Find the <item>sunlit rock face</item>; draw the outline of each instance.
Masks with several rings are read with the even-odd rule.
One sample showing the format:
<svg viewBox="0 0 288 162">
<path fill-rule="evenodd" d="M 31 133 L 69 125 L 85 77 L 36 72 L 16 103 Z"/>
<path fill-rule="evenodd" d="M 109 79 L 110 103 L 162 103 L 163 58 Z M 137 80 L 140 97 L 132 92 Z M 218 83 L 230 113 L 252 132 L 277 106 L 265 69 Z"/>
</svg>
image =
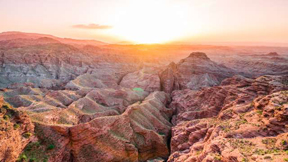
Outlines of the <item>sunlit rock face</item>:
<svg viewBox="0 0 288 162">
<path fill-rule="evenodd" d="M 20 89 L 9 90 L 4 93 L 5 97 L 5 100 L 15 107 L 21 110 L 29 112 L 30 117 L 35 121 L 41 122 L 45 122 L 47 124 L 65 124 L 74 125 L 80 123 L 87 122 L 97 117 L 118 115 L 124 112 L 126 108 L 130 105 L 142 100 L 149 95 L 144 91 L 140 91 L 140 92 L 125 88 L 114 89 L 110 88 L 96 89 L 85 89 L 76 91 L 66 90 L 48 90 L 36 88 L 18 88 Z"/>
<path fill-rule="evenodd" d="M 27 39 L 19 39 L 13 40 L 8 40 L 11 42 L 0 41 L 0 88 L 16 88 L 25 86 L 29 86 L 39 88 L 58 89 L 62 89 L 69 83 L 68 88 L 72 88 L 76 89 L 80 86 L 101 87 L 112 87 L 119 82 L 117 81 L 128 73 L 138 70 L 139 61 L 133 57 L 125 56 L 120 57 L 119 55 L 111 54 L 107 51 L 108 54 L 102 54 L 99 49 L 99 54 L 94 54 L 98 51 L 91 52 L 86 50 L 86 48 L 79 48 L 78 46 L 74 46 L 70 44 L 64 44 L 51 38 Z M 88 84 L 87 82 L 91 82 L 91 79 L 97 79 L 97 86 L 95 82 Z M 76 79 L 75 84 L 72 80 Z M 2 37 L 0 34 L 0 40 Z M 90 78 L 89 75 L 93 75 Z"/>
<path fill-rule="evenodd" d="M 288 97 L 287 93 L 288 87 L 287 82 L 288 76 L 263 76 L 256 79 L 249 79 L 239 76 L 224 80 L 221 85 L 197 91 L 189 90 L 173 92 L 171 107 L 174 111 L 175 115 L 172 123 L 176 125 L 172 127 L 171 154 L 168 161 L 200 161 L 212 161 L 216 160 L 227 161 L 264 161 L 268 159 L 276 159 L 280 161 L 287 157 L 287 153 L 285 151 L 288 147 L 287 140 L 288 134 L 287 123 Z"/>
<path fill-rule="evenodd" d="M 0 155 L 0 161 L 16 161 L 24 148 L 34 137 L 33 133 L 34 131 L 34 126 L 31 121 L 29 117 L 26 113 L 13 108 L 8 104 L 4 102 L 2 97 L 0 100 L 0 150 L 1 148 Z"/>
<path fill-rule="evenodd" d="M 118 115 L 98 117 L 88 122 L 72 126 L 51 126 L 43 124 L 37 124 L 36 128 L 44 134 L 41 138 L 48 138 L 51 140 L 56 142 L 56 146 L 55 157 L 51 157 L 52 161 L 69 161 L 69 159 L 73 159 L 73 161 L 99 161 L 143 161 L 159 157 L 166 158 L 168 157 L 169 153 L 167 142 L 171 126 L 169 119 L 173 112 L 165 106 L 169 100 L 169 97 L 163 92 L 154 92 L 145 98 L 142 102 L 138 102 L 127 107 L 123 113 Z"/>
<path fill-rule="evenodd" d="M 219 85 L 223 79 L 233 76 L 235 72 L 228 68 L 224 66 L 215 63 L 208 58 L 205 53 L 199 52 L 195 52 L 190 54 L 190 56 L 182 60 L 177 64 L 171 63 L 167 68 L 160 76 L 161 78 L 162 87 L 165 92 L 171 92 L 178 89 L 182 90 L 183 89 L 190 89 L 197 90 L 203 87 L 208 87 L 212 86 Z"/>
<path fill-rule="evenodd" d="M 258 77 L 264 75 L 288 75 L 288 59 L 287 55 L 281 55 L 275 52 L 271 52 L 267 54 L 257 54 L 259 55 L 254 54 L 232 55 L 227 56 L 223 58 L 217 59 L 217 62 L 221 63 L 230 68 L 237 71 L 243 75 L 245 75 L 251 77 Z"/>
<path fill-rule="evenodd" d="M 120 86 L 128 88 L 141 88 L 146 91 L 149 92 L 159 91 L 161 90 L 160 79 L 157 71 L 159 70 L 155 68 L 147 68 L 147 67 L 133 73 L 130 73 L 124 76 L 121 81 L 120 84 Z"/>
</svg>

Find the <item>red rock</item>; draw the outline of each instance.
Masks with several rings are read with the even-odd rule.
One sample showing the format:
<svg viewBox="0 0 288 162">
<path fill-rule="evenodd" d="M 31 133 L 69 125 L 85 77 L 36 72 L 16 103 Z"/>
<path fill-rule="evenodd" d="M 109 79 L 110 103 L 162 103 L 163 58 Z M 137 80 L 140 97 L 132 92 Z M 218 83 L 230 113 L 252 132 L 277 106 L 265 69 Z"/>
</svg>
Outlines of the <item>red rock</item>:
<svg viewBox="0 0 288 162">
<path fill-rule="evenodd" d="M 119 115 L 96 118 L 89 122 L 70 127 L 60 126 L 52 126 L 37 124 L 37 128 L 43 131 L 45 135 L 38 138 L 48 138 L 56 143 L 56 149 L 53 156 L 49 160 L 57 162 L 58 161 L 68 161 L 67 159 L 73 159 L 73 161 L 93 161 L 97 158 L 97 161 L 142 161 L 159 157 L 165 158 L 168 157 L 169 152 L 167 144 L 167 138 L 169 134 L 171 125 L 169 122 L 169 118 L 171 115 L 171 111 L 164 106 L 169 100 L 168 96 L 162 92 L 154 92 L 147 97 L 142 103 L 136 103 L 128 107 L 123 114 Z"/>
<path fill-rule="evenodd" d="M 276 159 L 280 161 L 287 157 L 285 150 L 286 146 L 276 146 L 281 141 L 287 141 L 288 133 L 288 117 L 287 108 L 288 97 L 287 93 L 288 87 L 283 80 L 287 80 L 287 76 L 265 76 L 252 80 L 236 76 L 222 82 L 221 86 L 208 88 L 198 91 L 187 90 L 181 93 L 181 91 L 175 91 L 172 95 L 172 106 L 176 112 L 176 125 L 172 127 L 171 154 L 168 161 L 220 161 L 244 161 L 242 160 L 262 161 L 267 158 Z M 207 113 L 187 113 L 195 110 L 207 112 Z"/>
<path fill-rule="evenodd" d="M 29 117 L 26 113 L 19 111 L 9 106 L 1 100 L 0 103 L 1 110 L 0 115 L 0 161 L 16 161 L 18 157 L 24 148 L 33 138 L 34 126 L 31 121 Z"/>
<path fill-rule="evenodd" d="M 190 56 L 186 58 L 181 60 L 178 64 L 170 64 L 161 74 L 161 79 L 162 87 L 165 92 L 172 92 L 172 90 L 183 89 L 190 89 L 197 90 L 203 87 L 208 87 L 218 85 L 226 78 L 233 76 L 235 72 L 225 66 L 219 65 L 208 58 L 205 53 L 198 52 L 190 53 Z"/>
<path fill-rule="evenodd" d="M 160 86 L 160 79 L 157 73 L 157 70 L 152 68 L 151 69 L 145 68 L 143 69 L 142 69 L 133 73 L 130 73 L 124 76 L 121 81 L 120 84 L 120 86 L 127 88 L 132 88 L 130 89 L 137 88 L 141 88 L 146 91 L 149 92 L 160 91 L 161 87 Z"/>
</svg>

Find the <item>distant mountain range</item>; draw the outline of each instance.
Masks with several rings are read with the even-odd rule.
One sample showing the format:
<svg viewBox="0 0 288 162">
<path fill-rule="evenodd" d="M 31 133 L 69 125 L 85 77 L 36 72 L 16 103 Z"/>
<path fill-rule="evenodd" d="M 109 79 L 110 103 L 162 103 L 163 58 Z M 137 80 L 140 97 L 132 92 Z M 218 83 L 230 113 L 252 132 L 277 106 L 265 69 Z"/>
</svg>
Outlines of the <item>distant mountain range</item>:
<svg viewBox="0 0 288 162">
<path fill-rule="evenodd" d="M 39 39 L 43 41 L 44 40 L 49 40 L 46 38 L 50 38 L 50 41 L 57 41 L 61 43 L 73 45 L 81 45 L 79 46 L 86 45 L 93 45 L 98 46 L 103 45 L 107 45 L 108 43 L 103 42 L 95 40 L 82 40 L 67 38 L 61 38 L 54 36 L 45 34 L 29 33 L 20 32 L 16 32 L 12 31 L 14 32 L 6 32 L 0 33 L 0 41 L 14 40 L 23 39 Z"/>
</svg>

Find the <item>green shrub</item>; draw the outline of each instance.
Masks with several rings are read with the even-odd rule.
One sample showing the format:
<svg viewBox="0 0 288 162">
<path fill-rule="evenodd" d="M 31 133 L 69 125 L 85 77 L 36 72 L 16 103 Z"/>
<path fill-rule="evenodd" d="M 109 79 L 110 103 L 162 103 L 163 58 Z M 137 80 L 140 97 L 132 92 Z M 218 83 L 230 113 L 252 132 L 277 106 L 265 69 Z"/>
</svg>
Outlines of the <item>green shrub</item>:
<svg viewBox="0 0 288 162">
<path fill-rule="evenodd" d="M 261 110 L 257 110 L 257 113 L 260 115 L 264 114 L 263 113 L 263 111 Z"/>
<path fill-rule="evenodd" d="M 3 118 L 5 120 L 9 120 L 11 118 L 7 115 L 4 115 Z"/>
<path fill-rule="evenodd" d="M 165 136 L 165 133 L 160 132 L 159 135 L 164 136 Z"/>
<path fill-rule="evenodd" d="M 3 107 L 1 108 L 10 109 L 10 107 L 6 104 L 5 104 L 1 106 Z"/>
<path fill-rule="evenodd" d="M 243 162 L 247 162 L 249 161 L 245 158 L 244 158 L 240 161 Z"/>
<path fill-rule="evenodd" d="M 145 91 L 141 88 L 133 88 L 133 91 L 142 92 L 143 92 Z"/>
<path fill-rule="evenodd" d="M 217 155 L 213 158 L 216 160 L 221 160 L 221 156 L 219 155 Z"/>
<path fill-rule="evenodd" d="M 47 150 L 51 150 L 55 148 L 55 145 L 54 144 L 50 144 L 47 148 Z"/>
<path fill-rule="evenodd" d="M 13 126 L 15 131 L 17 129 L 21 126 L 19 124 L 14 124 Z"/>
<path fill-rule="evenodd" d="M 36 162 L 36 158 L 32 158 L 28 161 L 31 162 Z"/>
<path fill-rule="evenodd" d="M 28 138 L 33 134 L 29 132 L 25 133 L 23 135 L 24 138 Z"/>
<path fill-rule="evenodd" d="M 18 159 L 17 161 L 26 161 L 27 160 L 27 156 L 25 154 L 21 154 Z"/>
</svg>

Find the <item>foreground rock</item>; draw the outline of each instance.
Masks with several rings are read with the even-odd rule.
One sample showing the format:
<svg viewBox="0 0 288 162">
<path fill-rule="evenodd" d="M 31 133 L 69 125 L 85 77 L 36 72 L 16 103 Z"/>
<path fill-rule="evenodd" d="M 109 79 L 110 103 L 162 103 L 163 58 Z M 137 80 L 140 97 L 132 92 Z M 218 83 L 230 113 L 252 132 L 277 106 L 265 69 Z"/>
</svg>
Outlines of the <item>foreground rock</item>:
<svg viewBox="0 0 288 162">
<path fill-rule="evenodd" d="M 277 77 L 279 76 L 265 76 L 252 80 L 237 76 L 230 79 L 224 80 L 220 86 L 205 89 L 201 91 L 186 91 L 181 95 L 175 95 L 182 93 L 175 91 L 171 107 L 177 112 L 173 122 L 178 124 L 172 128 L 171 153 L 168 161 L 198 161 L 263 161 L 267 160 L 274 161 L 283 161 L 288 158 L 287 150 L 288 148 L 288 131 L 287 127 L 288 119 L 288 96 L 288 92 L 282 90 L 288 90 L 288 86 L 286 82 L 288 78 L 287 76 Z"/>
<path fill-rule="evenodd" d="M 181 89 L 179 90 L 186 89 L 192 89 L 197 90 L 203 87 L 208 87 L 218 85 L 226 78 L 233 76 L 235 72 L 228 68 L 224 66 L 215 63 L 208 58 L 205 53 L 198 52 L 190 53 L 190 56 L 182 60 L 178 64 L 172 63 L 170 64 L 165 71 L 163 71 L 160 77 L 161 79 L 162 89 L 166 92 L 170 93 L 174 90 Z"/>
<path fill-rule="evenodd" d="M 32 140 L 34 130 L 34 126 L 31 121 L 28 115 L 13 108 L 8 105 L 1 100 L 0 103 L 0 137 L 0 161 L 16 161 L 19 155 L 27 144 Z"/>
<path fill-rule="evenodd" d="M 130 106 L 120 115 L 100 117 L 94 119 L 89 122 L 70 127 L 58 125 L 53 126 L 39 123 L 36 127 L 36 134 L 40 140 L 50 141 L 55 147 L 49 155 L 53 154 L 54 155 L 49 157 L 49 161 L 86 161 L 143 161 L 160 157 L 167 158 L 169 153 L 167 142 L 171 126 L 169 120 L 172 114 L 171 110 L 165 107 L 170 98 L 163 92 L 155 92 L 146 97 L 144 101 L 136 103 Z M 32 154 L 28 151 L 25 151 L 27 155 Z M 45 157 L 37 157 L 41 159 Z"/>
</svg>

